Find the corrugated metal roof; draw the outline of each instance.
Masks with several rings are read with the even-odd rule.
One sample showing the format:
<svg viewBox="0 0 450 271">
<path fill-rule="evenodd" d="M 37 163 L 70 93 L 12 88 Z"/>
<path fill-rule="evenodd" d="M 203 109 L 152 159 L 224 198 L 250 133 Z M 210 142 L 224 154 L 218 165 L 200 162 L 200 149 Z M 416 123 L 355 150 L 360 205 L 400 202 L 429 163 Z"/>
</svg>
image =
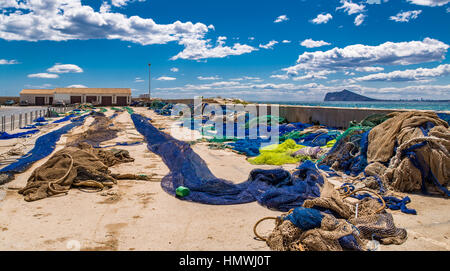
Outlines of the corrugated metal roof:
<svg viewBox="0 0 450 271">
<path fill-rule="evenodd" d="M 60 94 L 122 94 L 131 95 L 131 89 L 129 88 L 56 88 L 52 90 L 50 89 L 24 89 L 19 93 L 22 94 L 39 94 L 43 95 Z"/>
<path fill-rule="evenodd" d="M 68 94 L 126 94 L 131 95 L 131 89 L 129 88 L 55 88 L 55 93 Z"/>
<path fill-rule="evenodd" d="M 24 89 L 19 93 L 22 94 L 37 94 L 46 95 L 50 95 L 55 93 L 55 90 L 47 89 Z"/>
</svg>

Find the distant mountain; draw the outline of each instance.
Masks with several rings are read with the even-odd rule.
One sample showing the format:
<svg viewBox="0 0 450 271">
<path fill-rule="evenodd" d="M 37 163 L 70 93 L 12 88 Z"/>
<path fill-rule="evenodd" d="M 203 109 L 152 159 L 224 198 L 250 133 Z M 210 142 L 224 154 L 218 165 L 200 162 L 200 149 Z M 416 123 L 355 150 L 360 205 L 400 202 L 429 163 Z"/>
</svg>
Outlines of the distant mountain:
<svg viewBox="0 0 450 271">
<path fill-rule="evenodd" d="M 344 89 L 345 90 L 343 90 L 339 92 L 331 92 L 327 93 L 324 99 L 324 101 L 383 101 L 367 97 Z"/>
<path fill-rule="evenodd" d="M 450 102 L 450 100 L 433 100 L 421 99 L 407 100 L 403 99 L 397 100 L 375 99 L 358 94 L 348 90 L 344 90 L 337 92 L 330 92 L 325 95 L 324 101 L 343 101 L 358 102 L 362 101 L 377 102 L 428 102 L 443 102 L 447 103 Z"/>
</svg>

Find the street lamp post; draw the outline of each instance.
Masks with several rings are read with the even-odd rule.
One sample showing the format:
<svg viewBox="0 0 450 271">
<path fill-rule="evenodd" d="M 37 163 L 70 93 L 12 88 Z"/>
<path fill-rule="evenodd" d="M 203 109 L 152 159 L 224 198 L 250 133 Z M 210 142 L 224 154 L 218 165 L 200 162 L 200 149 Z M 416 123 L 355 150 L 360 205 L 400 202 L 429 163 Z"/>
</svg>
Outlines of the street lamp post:
<svg viewBox="0 0 450 271">
<path fill-rule="evenodd" d="M 151 65 L 150 63 L 148 64 L 149 68 L 149 91 L 148 95 L 149 93 L 148 97 L 149 95 L 149 101 L 151 98 L 151 68 L 150 70 Z"/>
</svg>

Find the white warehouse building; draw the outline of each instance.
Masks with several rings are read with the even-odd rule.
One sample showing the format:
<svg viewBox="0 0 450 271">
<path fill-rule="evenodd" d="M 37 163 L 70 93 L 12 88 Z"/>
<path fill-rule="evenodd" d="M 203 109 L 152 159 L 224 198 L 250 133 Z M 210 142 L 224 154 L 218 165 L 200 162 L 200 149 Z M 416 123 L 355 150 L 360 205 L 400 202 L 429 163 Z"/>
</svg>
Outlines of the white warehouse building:
<svg viewBox="0 0 450 271">
<path fill-rule="evenodd" d="M 131 103 L 131 88 L 56 88 L 54 89 L 23 89 L 20 93 L 20 102 L 25 101 L 29 104 L 34 105 L 51 105 L 57 102 L 63 102 L 66 104 L 87 103 L 91 103 L 95 105 L 108 106 L 116 105 L 121 106 L 125 106 Z"/>
</svg>

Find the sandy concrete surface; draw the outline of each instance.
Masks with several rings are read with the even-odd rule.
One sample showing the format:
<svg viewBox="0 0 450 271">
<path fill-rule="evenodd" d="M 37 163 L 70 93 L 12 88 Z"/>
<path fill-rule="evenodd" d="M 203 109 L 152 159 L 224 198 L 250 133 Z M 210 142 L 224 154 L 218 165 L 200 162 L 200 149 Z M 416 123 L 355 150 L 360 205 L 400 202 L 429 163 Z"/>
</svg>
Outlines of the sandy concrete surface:
<svg viewBox="0 0 450 271">
<path fill-rule="evenodd" d="M 168 173 L 168 169 L 159 157 L 148 150 L 145 144 L 118 147 L 129 151 L 135 161 L 111 167 L 112 172 L 143 174 L 153 174 L 155 181 L 120 180 L 112 189 L 96 193 L 88 193 L 72 188 L 67 195 L 49 198 L 33 202 L 25 202 L 17 190 L 25 186 L 28 177 L 34 169 L 43 164 L 50 156 L 36 163 L 24 173 L 16 175 L 15 180 L 0 187 L 0 192 L 7 196 L 0 202 L 0 250 L 270 250 L 265 243 L 254 238 L 253 226 L 261 217 L 281 215 L 281 212 L 271 211 L 255 202 L 247 204 L 219 206 L 194 203 L 180 200 L 169 195 L 163 191 L 158 180 Z M 403 245 L 382 246 L 380 250 L 450 250 L 450 229 L 449 202 L 445 198 L 410 195 L 412 202 L 409 207 L 418 210 L 418 216 L 404 214 L 399 211 L 392 211 L 397 226 L 407 228 L 409 237 Z M 202 157 L 216 176 L 237 182 L 245 181 L 253 168 L 275 168 L 275 166 L 255 166 L 247 162 L 245 156 L 237 154 L 229 150 L 211 150 L 203 143 L 193 145 L 194 150 Z M 123 112 L 113 119 L 114 125 L 122 130 L 116 138 L 103 144 L 107 145 L 116 142 L 129 142 L 142 141 L 143 137 L 136 131 L 128 113 Z M 136 108 L 137 112 L 151 118 L 154 125 L 169 131 L 174 120 L 160 116 L 145 108 Z M 84 125 L 74 129 L 60 140 L 55 151 L 64 147 L 67 137 L 86 130 L 94 118 L 89 117 Z M 175 137 L 189 141 L 191 130 L 177 130 Z M 268 233 L 274 227 L 273 222 L 268 222 L 260 226 L 260 234 Z M 296 165 L 285 165 L 285 169 L 293 169 Z M 106 114 L 113 115 L 110 109 Z"/>
</svg>

